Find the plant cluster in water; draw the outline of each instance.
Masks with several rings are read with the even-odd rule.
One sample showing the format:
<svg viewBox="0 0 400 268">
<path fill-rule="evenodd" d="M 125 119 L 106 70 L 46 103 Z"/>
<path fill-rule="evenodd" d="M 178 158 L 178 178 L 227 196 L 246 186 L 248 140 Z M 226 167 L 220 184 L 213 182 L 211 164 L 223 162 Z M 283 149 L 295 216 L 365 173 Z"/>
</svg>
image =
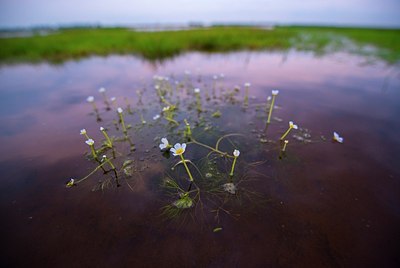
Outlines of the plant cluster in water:
<svg viewBox="0 0 400 268">
<path fill-rule="evenodd" d="M 203 215 L 205 211 L 213 213 L 218 221 L 221 213 L 236 217 L 231 211 L 233 207 L 243 205 L 245 201 L 263 200 L 262 195 L 257 192 L 257 183 L 255 178 L 260 178 L 264 175 L 256 171 L 256 167 L 263 164 L 270 159 L 247 161 L 246 155 L 255 150 L 271 150 L 281 162 L 287 157 L 290 132 L 296 132 L 291 137 L 296 141 L 305 143 L 312 142 L 310 132 L 289 121 L 287 130 L 280 133 L 280 138 L 267 140 L 267 131 L 270 125 L 277 126 L 285 120 L 273 116 L 279 91 L 272 89 L 271 96 L 265 97 L 265 102 L 253 103 L 250 93 L 251 83 L 245 83 L 243 93 L 239 86 L 230 87 L 225 84 L 224 74 L 214 76 L 210 83 L 201 76 L 195 77 L 187 70 L 179 82 L 175 78 L 155 76 L 151 87 L 137 90 L 137 104 L 131 105 L 126 97 L 122 106 L 115 97 L 109 98 L 105 88 L 99 88 L 100 100 L 96 102 L 94 96 L 89 96 L 86 101 L 91 104 L 102 138 L 96 141 L 86 129 L 79 131 L 88 147 L 87 159 L 94 164 L 94 169 L 81 179 L 71 179 L 67 182 L 66 187 L 78 186 L 94 174 L 100 178 L 95 190 L 121 186 L 123 182 L 133 191 L 146 168 L 160 163 L 146 163 L 141 155 L 157 148 L 169 166 L 159 180 L 164 197 L 163 215 L 170 219 L 182 215 Z M 240 125 L 231 128 L 242 130 L 231 133 L 224 129 L 224 122 L 231 121 L 232 117 L 245 116 L 250 114 L 263 124 L 262 129 L 256 131 L 257 139 L 249 141 L 248 134 Z M 153 144 L 148 148 L 137 149 L 137 139 L 150 137 Z M 343 138 L 334 132 L 333 140 L 342 144 Z M 145 118 L 150 108 L 157 113 L 152 114 L 148 123 Z M 241 124 L 243 120 L 232 120 Z M 213 231 L 221 231 L 220 226 Z"/>
</svg>

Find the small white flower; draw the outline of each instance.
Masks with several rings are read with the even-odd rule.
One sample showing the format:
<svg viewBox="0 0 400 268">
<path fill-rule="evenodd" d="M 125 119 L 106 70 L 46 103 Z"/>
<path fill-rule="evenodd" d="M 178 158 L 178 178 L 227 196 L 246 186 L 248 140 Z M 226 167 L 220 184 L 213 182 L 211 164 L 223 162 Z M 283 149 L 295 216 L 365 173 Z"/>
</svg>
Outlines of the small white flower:
<svg viewBox="0 0 400 268">
<path fill-rule="evenodd" d="M 288 140 L 284 140 L 284 143 L 287 144 L 288 144 L 289 141 Z"/>
<path fill-rule="evenodd" d="M 220 76 L 220 78 L 224 78 L 225 77 L 224 73 L 221 73 Z"/>
<path fill-rule="evenodd" d="M 162 111 L 164 112 L 169 110 L 170 108 L 170 106 L 166 106 L 168 107 L 164 107 Z"/>
<path fill-rule="evenodd" d="M 216 76 L 215 74 L 213 77 L 214 80 L 217 80 L 218 78 L 217 74 Z"/>
<path fill-rule="evenodd" d="M 153 120 L 156 120 L 160 118 L 160 115 L 158 114 L 154 116 L 153 115 Z"/>
<path fill-rule="evenodd" d="M 111 97 L 110 100 L 112 102 L 116 101 L 116 97 Z"/>
<path fill-rule="evenodd" d="M 155 85 L 154 87 L 156 90 L 160 89 L 160 86 L 159 85 Z"/>
<path fill-rule="evenodd" d="M 236 149 L 235 149 L 233 153 L 234 156 L 237 157 L 240 155 L 240 151 Z"/>
<path fill-rule="evenodd" d="M 267 97 L 267 101 L 269 101 L 273 98 L 270 96 L 269 96 Z"/>
<path fill-rule="evenodd" d="M 90 96 L 89 97 L 88 96 L 86 100 L 88 100 L 86 101 L 90 103 L 94 101 L 94 96 Z"/>
<path fill-rule="evenodd" d="M 105 155 L 103 155 L 102 158 L 103 161 L 107 159 L 107 156 Z"/>
<path fill-rule="evenodd" d="M 146 124 L 148 122 L 146 120 L 142 120 L 142 124 Z"/>
<path fill-rule="evenodd" d="M 343 143 L 344 140 L 342 136 L 341 138 L 338 133 L 334 132 L 333 135 L 333 140 L 339 142 L 339 143 Z"/>
<path fill-rule="evenodd" d="M 250 87 L 251 85 L 251 84 L 247 82 L 247 83 L 244 84 L 245 87 Z"/>
<path fill-rule="evenodd" d="M 99 93 L 103 93 L 107 90 L 103 87 L 102 86 L 99 90 L 98 89 Z"/>
<path fill-rule="evenodd" d="M 293 121 L 289 121 L 289 127 L 291 128 L 298 129 L 298 126 L 293 123 Z"/>
<path fill-rule="evenodd" d="M 195 88 L 194 91 L 194 93 L 198 94 L 199 92 L 200 94 L 200 89 L 199 88 Z"/>
<path fill-rule="evenodd" d="M 86 129 L 81 129 L 80 131 L 80 135 L 85 135 L 87 133 Z"/>
<path fill-rule="evenodd" d="M 165 137 L 161 139 L 161 144 L 159 146 L 160 150 L 162 150 L 169 147 L 170 146 L 168 141 L 167 138 L 165 138 Z"/>
<path fill-rule="evenodd" d="M 120 107 L 118 107 L 117 110 L 118 113 L 121 114 L 123 113 L 123 109 Z"/>
<path fill-rule="evenodd" d="M 94 140 L 93 139 L 89 139 L 85 141 L 86 144 L 90 146 L 94 144 Z"/>
<path fill-rule="evenodd" d="M 184 143 L 181 145 L 180 143 L 176 143 L 174 146 L 174 148 L 171 148 L 171 152 L 172 152 L 174 156 L 181 155 L 185 152 L 186 146 L 186 144 Z"/>
<path fill-rule="evenodd" d="M 100 127 L 100 131 L 105 131 L 105 128 L 104 127 Z"/>
<path fill-rule="evenodd" d="M 272 90 L 272 95 L 275 96 L 279 94 L 279 90 Z"/>
</svg>

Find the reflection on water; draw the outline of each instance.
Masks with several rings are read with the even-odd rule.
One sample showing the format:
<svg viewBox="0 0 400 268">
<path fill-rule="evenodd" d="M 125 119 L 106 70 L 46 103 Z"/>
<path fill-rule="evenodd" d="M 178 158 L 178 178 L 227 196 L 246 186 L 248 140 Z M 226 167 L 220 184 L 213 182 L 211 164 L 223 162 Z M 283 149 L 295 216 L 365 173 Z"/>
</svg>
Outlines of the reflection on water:
<svg viewBox="0 0 400 268">
<path fill-rule="evenodd" d="M 0 139 L 3 151 L 0 157 L 1 185 L 1 207 L 4 218 L 1 226 L 5 233 L 2 240 L 9 266 L 34 264 L 47 266 L 64 265 L 96 266 L 100 265 L 153 266 L 277 266 L 292 267 L 304 263 L 307 267 L 344 266 L 395 266 L 400 263 L 397 254 L 400 217 L 400 188 L 397 151 L 399 147 L 399 68 L 386 66 L 378 62 L 373 65 L 363 65 L 364 59 L 340 54 L 319 58 L 300 53 L 276 54 L 243 52 L 228 54 L 187 54 L 166 62 L 155 64 L 131 57 L 92 58 L 55 67 L 47 64 L 6 66 L 0 68 Z M 107 112 L 99 102 L 101 123 L 96 122 L 91 106 L 84 102 L 89 94 L 99 98 L 97 89 L 105 86 L 109 97 L 115 96 L 119 105 L 126 107 L 124 97 L 136 109 L 138 99 L 137 90 L 144 91 L 143 102 L 148 104 L 142 112 L 144 120 L 151 122 L 160 109 L 157 101 L 147 101 L 153 93 L 153 78 L 154 74 L 168 76 L 175 81 L 185 81 L 185 70 L 190 70 L 195 85 L 204 86 L 197 78 L 212 84 L 214 75 L 225 74 L 218 82 L 226 88 L 251 82 L 249 107 L 263 106 L 272 89 L 280 89 L 273 116 L 283 119 L 283 123 L 273 121 L 268 130 L 271 139 L 277 139 L 287 128 L 286 122 L 292 120 L 310 131 L 315 143 L 305 144 L 291 137 L 287 158 L 279 162 L 277 151 L 260 143 L 258 151 L 241 150 L 244 161 L 267 160 L 253 170 L 260 175 L 255 186 L 266 202 L 255 209 L 247 202 L 232 215 L 222 214 L 218 222 L 211 220 L 205 225 L 191 220 L 180 223 L 165 221 L 160 215 L 161 198 L 159 186 L 163 173 L 172 163 L 159 154 L 157 146 L 164 129 L 156 125 L 138 130 L 135 140 L 137 150 L 131 156 L 144 169 L 133 193 L 125 186 L 100 192 L 91 192 L 95 178 L 73 189 L 66 189 L 64 185 L 70 177 L 79 178 L 94 168 L 84 157 L 87 147 L 78 131 L 85 127 L 96 140 L 100 140 L 99 126 L 115 117 L 114 111 Z M 256 115 L 230 105 L 222 109 L 222 118 L 213 120 L 228 132 L 242 132 L 248 138 L 244 144 L 259 143 L 259 133 L 265 122 Z M 333 131 L 339 132 L 346 140 L 342 145 L 329 142 Z M 187 153 L 195 160 L 205 153 L 198 149 Z M 214 227 L 223 227 L 222 231 L 214 233 Z M 320 136 L 328 138 L 325 143 Z"/>
</svg>

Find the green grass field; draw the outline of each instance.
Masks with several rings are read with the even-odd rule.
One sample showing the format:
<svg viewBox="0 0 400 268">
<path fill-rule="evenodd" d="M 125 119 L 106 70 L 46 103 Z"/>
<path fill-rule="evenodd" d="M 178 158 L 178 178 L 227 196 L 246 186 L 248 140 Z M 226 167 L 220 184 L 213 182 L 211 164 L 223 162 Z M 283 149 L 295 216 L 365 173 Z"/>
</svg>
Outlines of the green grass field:
<svg viewBox="0 0 400 268">
<path fill-rule="evenodd" d="M 255 50 L 284 51 L 290 49 L 295 49 L 305 51 L 312 51 L 319 54 L 342 51 L 376 57 L 391 63 L 400 61 L 400 30 L 351 28 L 315 27 L 277 27 L 272 30 L 250 27 L 212 27 L 181 31 L 147 32 L 137 32 L 124 28 L 87 28 L 63 29 L 46 36 L 35 35 L 30 37 L 8 38 L 0 38 L 0 62 L 4 63 L 21 62 L 38 62 L 42 61 L 61 62 L 65 60 L 86 57 L 91 55 L 130 54 L 138 55 L 150 60 L 163 59 L 188 51 L 225 52 L 241 50 Z"/>
</svg>

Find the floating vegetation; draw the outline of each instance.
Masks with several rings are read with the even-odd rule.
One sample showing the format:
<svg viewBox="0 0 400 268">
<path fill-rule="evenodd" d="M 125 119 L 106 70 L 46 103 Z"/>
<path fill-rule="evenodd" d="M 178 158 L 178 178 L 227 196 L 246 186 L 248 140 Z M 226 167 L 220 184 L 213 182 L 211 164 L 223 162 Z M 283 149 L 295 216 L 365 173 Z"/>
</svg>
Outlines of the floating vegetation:
<svg viewBox="0 0 400 268">
<path fill-rule="evenodd" d="M 212 76 L 211 87 L 204 78 L 186 71 L 179 81 L 173 77 L 154 76 L 153 83 L 150 87 L 153 91 L 149 92 L 147 87 L 136 90 L 137 104 L 131 104 L 125 96 L 126 111 L 118 105 L 115 97 L 108 99 L 104 88 L 99 89 L 105 107 L 100 111 L 94 101 L 94 96 L 89 96 L 86 101 L 92 104 L 96 121 L 103 121 L 99 129 L 104 140 L 95 144 L 94 139 L 89 136 L 86 128 L 80 131 L 90 149 L 89 159 L 94 165 L 93 171 L 81 179 L 71 178 L 65 185 L 69 188 L 78 185 L 96 174 L 98 183 L 92 190 L 104 190 L 111 187 L 123 186 L 124 181 L 132 191 L 136 191 L 138 183 L 150 185 L 154 183 L 142 178 L 157 177 L 163 182 L 155 184 L 161 185 L 162 215 L 169 219 L 178 219 L 183 215 L 190 215 L 192 219 L 206 218 L 206 214 L 214 215 L 215 221 L 219 222 L 221 214 L 235 218 L 240 215 L 232 211 L 269 198 L 257 192 L 257 179 L 270 176 L 256 170 L 275 156 L 275 160 L 285 161 L 290 131 L 299 127 L 289 120 L 289 128 L 278 139 L 283 119 L 276 117 L 271 125 L 271 117 L 279 90 L 272 90 L 272 97 L 268 97 L 266 107 L 265 102 L 257 103 L 257 99 L 249 98 L 250 83 L 244 83 L 244 96 L 240 98 L 240 88 L 236 86 L 232 87 L 225 84 L 225 74 Z M 294 141 L 312 143 L 310 132 L 306 129 L 299 129 L 293 137 Z M 158 172 L 156 176 L 142 176 L 145 171 L 152 171 L 154 167 L 165 172 Z M 334 132 L 333 140 L 342 143 L 344 139 Z M 212 231 L 219 232 L 223 228 L 217 227 Z M 145 93 L 154 97 L 143 98 Z M 144 119 L 153 117 L 150 123 Z M 244 117 L 238 121 L 237 115 Z M 252 127 L 243 126 L 243 122 Z M 294 155 L 296 150 L 289 150 Z"/>
</svg>

